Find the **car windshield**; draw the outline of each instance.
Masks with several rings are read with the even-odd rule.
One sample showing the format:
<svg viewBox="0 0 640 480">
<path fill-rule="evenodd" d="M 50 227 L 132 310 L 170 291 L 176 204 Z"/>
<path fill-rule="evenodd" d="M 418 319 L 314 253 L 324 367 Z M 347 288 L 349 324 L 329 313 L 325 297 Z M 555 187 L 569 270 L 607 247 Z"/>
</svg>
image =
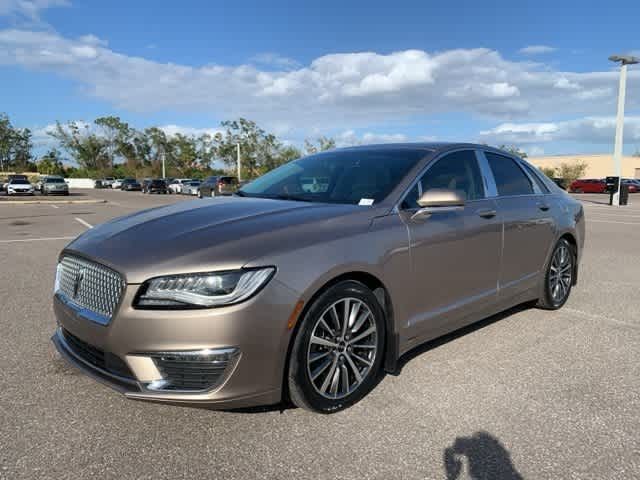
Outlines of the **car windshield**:
<svg viewBox="0 0 640 480">
<path fill-rule="evenodd" d="M 238 193 L 241 196 L 285 199 L 315 202 L 371 205 L 384 199 L 418 161 L 429 152 L 423 149 L 396 148 L 388 147 L 375 149 L 349 149 L 324 152 L 290 162 L 272 171 L 244 186 Z"/>
<path fill-rule="evenodd" d="M 27 185 L 30 183 L 26 180 L 22 179 L 13 179 L 11 182 L 12 185 Z"/>
<path fill-rule="evenodd" d="M 47 183 L 64 183 L 64 179 L 60 178 L 48 178 L 44 181 Z"/>
</svg>

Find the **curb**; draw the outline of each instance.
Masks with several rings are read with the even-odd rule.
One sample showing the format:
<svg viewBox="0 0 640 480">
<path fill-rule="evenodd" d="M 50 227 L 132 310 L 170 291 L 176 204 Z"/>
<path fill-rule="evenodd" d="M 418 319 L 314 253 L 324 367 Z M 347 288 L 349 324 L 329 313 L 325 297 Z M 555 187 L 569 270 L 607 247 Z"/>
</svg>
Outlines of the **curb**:
<svg viewBox="0 0 640 480">
<path fill-rule="evenodd" d="M 101 199 L 92 199 L 90 200 L 0 200 L 0 205 L 11 204 L 19 204 L 23 205 L 38 204 L 98 204 L 107 203 L 107 200 Z"/>
</svg>

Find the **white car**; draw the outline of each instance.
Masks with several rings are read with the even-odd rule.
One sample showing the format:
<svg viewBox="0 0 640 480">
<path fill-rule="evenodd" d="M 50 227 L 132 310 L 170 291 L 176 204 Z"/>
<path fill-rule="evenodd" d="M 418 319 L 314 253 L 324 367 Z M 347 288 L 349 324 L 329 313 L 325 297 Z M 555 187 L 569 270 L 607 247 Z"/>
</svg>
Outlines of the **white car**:
<svg viewBox="0 0 640 480">
<path fill-rule="evenodd" d="M 199 188 L 200 188 L 201 183 L 202 182 L 193 180 L 182 184 L 182 189 L 181 193 L 185 195 L 194 195 L 194 196 L 198 195 Z"/>
<path fill-rule="evenodd" d="M 14 195 L 21 194 L 34 195 L 34 189 L 32 185 L 26 180 L 22 179 L 13 179 L 8 182 L 7 189 L 7 195 Z"/>
<path fill-rule="evenodd" d="M 175 179 L 168 187 L 172 192 L 177 194 L 182 192 L 184 184 L 192 181 L 192 179 L 187 178 L 184 178 L 180 179 Z"/>
<path fill-rule="evenodd" d="M 122 185 L 123 179 L 115 179 L 111 184 L 111 188 L 116 189 L 120 189 Z"/>
</svg>

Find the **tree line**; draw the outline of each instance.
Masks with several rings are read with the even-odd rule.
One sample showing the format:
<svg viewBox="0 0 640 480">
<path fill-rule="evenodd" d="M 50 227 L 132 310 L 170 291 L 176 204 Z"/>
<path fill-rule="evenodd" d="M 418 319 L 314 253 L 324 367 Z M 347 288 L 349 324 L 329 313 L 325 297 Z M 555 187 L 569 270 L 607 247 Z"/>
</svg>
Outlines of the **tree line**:
<svg viewBox="0 0 640 480">
<path fill-rule="evenodd" d="M 14 127 L 6 114 L 0 114 L 0 171 L 37 172 L 43 174 L 57 174 L 73 177 L 101 178 L 106 176 L 123 177 L 162 177 L 162 163 L 164 158 L 167 177 L 201 177 L 225 172 L 219 166 L 224 165 L 227 170 L 236 171 L 237 159 L 237 145 L 240 145 L 242 171 L 242 178 L 254 178 L 303 155 L 333 148 L 337 145 L 334 139 L 326 137 L 305 141 L 303 150 L 282 142 L 273 134 L 267 132 L 252 121 L 243 118 L 221 122 L 221 133 L 192 135 L 181 133 L 170 134 L 158 127 L 136 129 L 116 116 L 99 117 L 91 123 L 77 122 L 58 123 L 48 133 L 57 143 L 38 158 L 34 154 L 33 136 L 31 130 Z M 71 166 L 62 160 L 72 160 L 75 166 Z"/>
</svg>

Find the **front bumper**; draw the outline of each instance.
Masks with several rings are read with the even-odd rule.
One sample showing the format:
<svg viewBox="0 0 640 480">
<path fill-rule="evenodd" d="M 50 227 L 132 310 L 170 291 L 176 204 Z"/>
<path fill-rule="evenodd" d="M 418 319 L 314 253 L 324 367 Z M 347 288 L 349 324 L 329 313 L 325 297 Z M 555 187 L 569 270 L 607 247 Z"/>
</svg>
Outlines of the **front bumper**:
<svg viewBox="0 0 640 480">
<path fill-rule="evenodd" d="M 278 403 L 281 399 L 283 377 L 289 340 L 291 332 L 287 328 L 287 320 L 298 299 L 296 293 L 273 278 L 270 283 L 255 297 L 241 304 L 221 308 L 190 310 L 138 310 L 131 306 L 139 285 L 128 285 L 119 308 L 108 325 L 100 325 L 84 315 L 80 310 L 54 296 L 54 310 L 58 324 L 58 329 L 51 340 L 66 360 L 92 377 L 131 398 L 178 403 L 204 404 L 219 408 L 235 408 Z M 203 351 L 215 356 L 219 351 L 233 351 L 217 382 L 205 389 L 164 389 L 175 363 L 170 363 L 186 353 L 193 354 Z M 93 361 L 94 354 L 78 353 L 78 347 L 70 344 L 69 339 L 78 341 L 89 348 L 120 361 L 124 367 L 112 368 L 106 363 Z M 205 365 L 204 370 L 190 364 L 188 372 L 211 371 L 210 366 Z"/>
</svg>

